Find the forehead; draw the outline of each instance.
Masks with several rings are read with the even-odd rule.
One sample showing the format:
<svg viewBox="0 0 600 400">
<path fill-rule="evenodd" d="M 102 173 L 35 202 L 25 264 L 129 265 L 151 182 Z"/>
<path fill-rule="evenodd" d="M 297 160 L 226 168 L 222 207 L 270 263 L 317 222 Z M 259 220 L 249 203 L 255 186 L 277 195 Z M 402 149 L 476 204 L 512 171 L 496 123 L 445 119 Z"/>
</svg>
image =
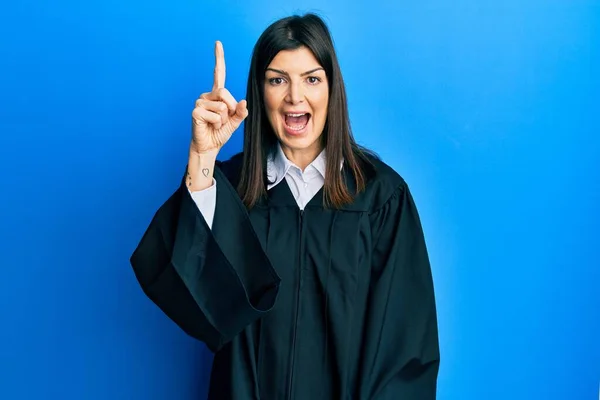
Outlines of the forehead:
<svg viewBox="0 0 600 400">
<path fill-rule="evenodd" d="M 291 74 L 296 73 L 302 73 L 308 70 L 316 68 L 321 66 L 312 52 L 306 47 L 303 46 L 294 50 L 283 50 L 278 53 L 271 62 L 267 68 L 271 68 L 283 70 Z"/>
</svg>

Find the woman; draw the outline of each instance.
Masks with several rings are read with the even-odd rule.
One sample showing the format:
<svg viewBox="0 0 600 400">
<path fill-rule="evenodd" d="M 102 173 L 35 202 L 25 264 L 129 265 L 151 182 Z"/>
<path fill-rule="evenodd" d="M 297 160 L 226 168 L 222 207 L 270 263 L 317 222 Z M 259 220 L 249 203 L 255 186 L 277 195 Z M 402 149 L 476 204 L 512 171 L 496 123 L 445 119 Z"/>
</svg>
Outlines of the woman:
<svg viewBox="0 0 600 400">
<path fill-rule="evenodd" d="M 419 218 L 406 183 L 395 171 L 355 143 L 350 130 L 344 84 L 328 28 L 319 17 L 310 14 L 286 18 L 273 23 L 260 37 L 253 52 L 247 90 L 248 101 L 236 101 L 225 88 L 225 65 L 222 45 L 217 41 L 213 90 L 199 97 L 192 113 L 193 124 L 187 171 L 179 189 L 160 207 L 130 260 L 145 294 L 188 334 L 204 342 L 215 353 L 209 399 L 434 399 L 439 361 L 436 315 L 432 277 Z M 220 149 L 245 119 L 243 152 L 224 162 L 216 161 Z"/>
</svg>

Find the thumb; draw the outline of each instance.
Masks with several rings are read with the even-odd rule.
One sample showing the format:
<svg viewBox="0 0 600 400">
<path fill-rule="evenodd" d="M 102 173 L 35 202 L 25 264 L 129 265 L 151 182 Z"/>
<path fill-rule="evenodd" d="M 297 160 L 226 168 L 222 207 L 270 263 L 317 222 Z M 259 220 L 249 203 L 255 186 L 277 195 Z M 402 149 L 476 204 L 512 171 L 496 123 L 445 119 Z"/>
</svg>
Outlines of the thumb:
<svg viewBox="0 0 600 400">
<path fill-rule="evenodd" d="M 237 105 L 235 111 L 235 113 L 231 118 L 237 128 L 243 121 L 248 115 L 247 102 L 246 100 L 241 100 Z"/>
</svg>

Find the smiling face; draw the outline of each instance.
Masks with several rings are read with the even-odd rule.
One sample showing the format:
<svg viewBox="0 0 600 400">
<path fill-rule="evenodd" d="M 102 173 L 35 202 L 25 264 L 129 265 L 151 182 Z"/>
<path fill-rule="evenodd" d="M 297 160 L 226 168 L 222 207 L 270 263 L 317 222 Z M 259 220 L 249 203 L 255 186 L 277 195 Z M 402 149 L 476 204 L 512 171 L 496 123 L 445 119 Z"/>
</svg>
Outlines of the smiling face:
<svg viewBox="0 0 600 400">
<path fill-rule="evenodd" d="M 269 65 L 265 73 L 264 96 L 266 112 L 272 127 L 282 146 L 284 152 L 288 158 L 302 168 L 314 160 L 322 149 L 320 138 L 326 121 L 329 95 L 329 87 L 325 72 L 310 50 L 304 46 L 294 50 L 285 50 L 278 53 Z"/>
</svg>

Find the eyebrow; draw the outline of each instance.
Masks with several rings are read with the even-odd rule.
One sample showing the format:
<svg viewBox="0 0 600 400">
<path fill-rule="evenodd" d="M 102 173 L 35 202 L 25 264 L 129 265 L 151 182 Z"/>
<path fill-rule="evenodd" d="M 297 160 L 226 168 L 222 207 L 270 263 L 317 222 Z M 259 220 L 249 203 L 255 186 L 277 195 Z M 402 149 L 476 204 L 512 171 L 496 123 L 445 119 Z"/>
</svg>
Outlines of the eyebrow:
<svg viewBox="0 0 600 400">
<path fill-rule="evenodd" d="M 268 68 L 265 70 L 269 71 L 268 70 L 284 75 L 289 76 L 289 73 L 285 71 L 272 68 Z M 307 71 L 301 74 L 301 76 L 303 76 L 311 74 L 319 70 L 323 70 L 325 69 L 321 67 L 317 67 L 317 68 Z"/>
</svg>

